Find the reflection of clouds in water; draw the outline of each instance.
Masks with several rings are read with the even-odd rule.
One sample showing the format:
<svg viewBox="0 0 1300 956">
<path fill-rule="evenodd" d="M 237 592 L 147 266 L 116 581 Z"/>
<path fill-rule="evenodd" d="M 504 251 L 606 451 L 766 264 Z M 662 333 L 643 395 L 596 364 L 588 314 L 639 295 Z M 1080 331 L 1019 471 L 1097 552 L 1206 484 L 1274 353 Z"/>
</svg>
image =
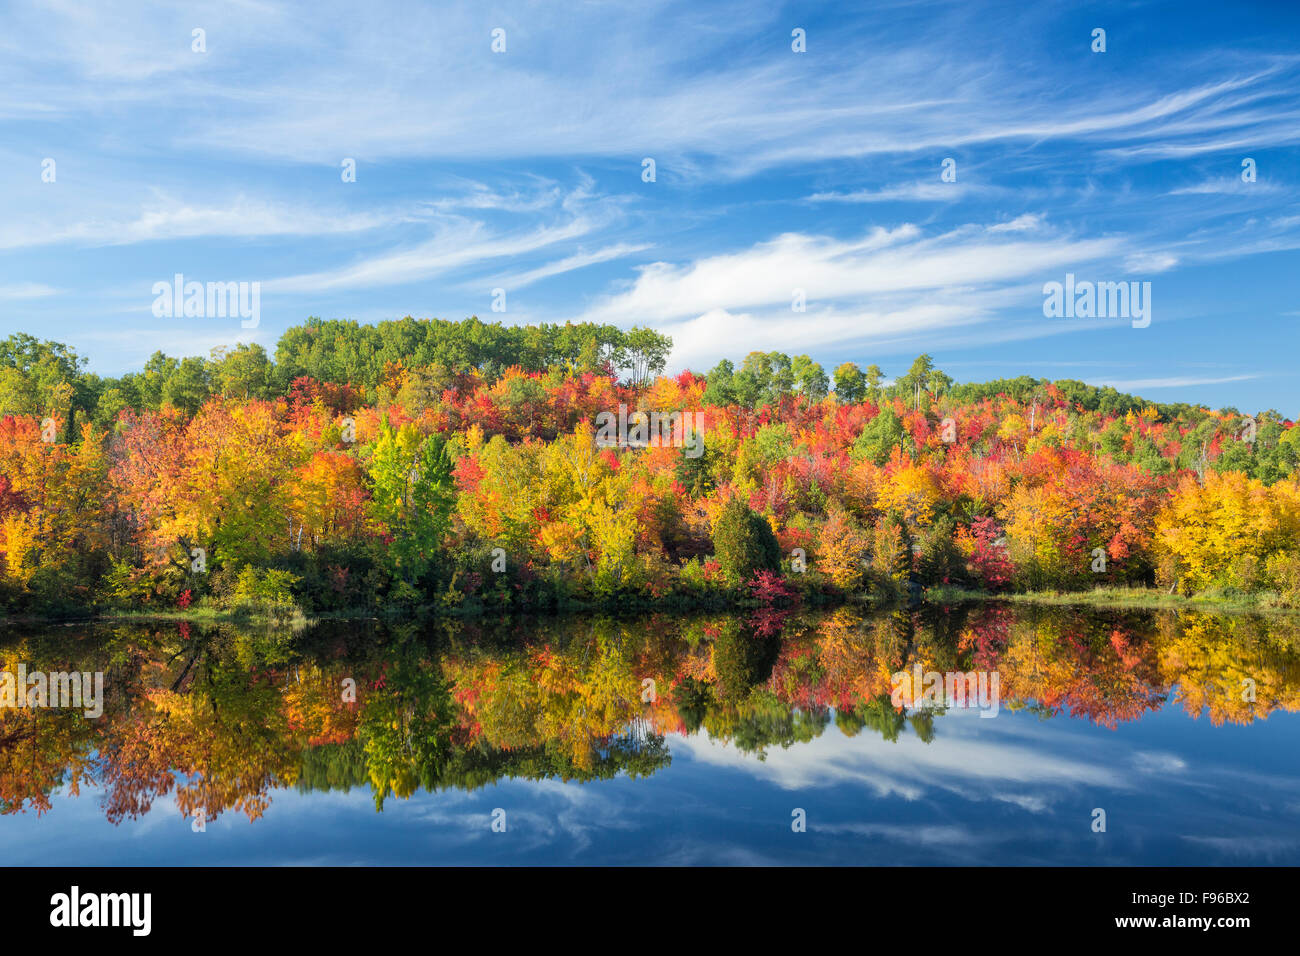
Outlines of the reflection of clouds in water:
<svg viewBox="0 0 1300 956">
<path fill-rule="evenodd" d="M 416 797 L 414 813 L 421 822 L 448 830 L 438 836 L 440 846 L 450 842 L 466 845 L 477 843 L 484 839 L 512 840 L 511 848 L 520 852 L 530 852 L 546 846 L 578 853 L 592 847 L 594 837 L 613 831 L 636 829 L 645 823 L 636 819 L 636 809 L 629 809 L 625 794 L 619 796 L 584 785 L 568 784 L 554 780 L 514 780 L 502 786 L 503 792 L 493 792 L 490 797 L 482 790 L 469 793 L 450 791 Z M 506 811 L 506 828 L 504 833 L 493 832 L 491 810 L 497 806 Z M 439 800 L 456 793 L 454 804 L 472 804 L 463 811 L 454 812 Z M 517 797 L 511 791 L 522 791 Z"/>
<path fill-rule="evenodd" d="M 719 866 L 774 866 L 789 862 L 784 855 L 762 853 L 752 848 L 691 838 L 675 841 L 656 853 L 652 862 L 657 865 L 674 866 L 708 865 Z M 630 863 L 640 862 L 629 860 Z"/>
<path fill-rule="evenodd" d="M 843 823 L 816 824 L 816 833 L 838 838 L 854 838 L 859 844 L 857 863 L 864 865 L 956 865 L 979 866 L 1005 860 L 1027 861 L 1010 855 L 1019 851 L 1015 845 L 1024 839 L 1025 831 L 983 826 L 978 822 L 971 825 L 913 823 L 851 822 Z M 1032 858 L 1029 862 L 1044 864 L 1051 863 L 1049 859 Z M 1040 829 L 1034 836 L 1041 838 L 1044 834 Z"/>
<path fill-rule="evenodd" d="M 867 836 L 877 836 L 927 846 L 950 847 L 960 845 L 974 846 L 999 841 L 994 835 L 978 835 L 966 828 L 952 825 L 917 825 L 913 826 L 878 823 L 821 824 L 817 828 L 819 832 L 849 834 Z"/>
<path fill-rule="evenodd" d="M 1213 851 L 1222 857 L 1248 859 L 1257 864 L 1266 861 L 1275 861 L 1293 864 L 1300 849 L 1300 838 L 1263 835 L 1241 836 L 1198 836 L 1184 835 L 1180 839 Z"/>
<path fill-rule="evenodd" d="M 1187 769 L 1187 763 L 1181 758 L 1173 754 L 1154 752 L 1141 751 L 1132 754 L 1132 764 L 1138 772 L 1162 774 L 1167 773 L 1181 773 Z"/>
<path fill-rule="evenodd" d="M 933 743 L 923 744 L 910 729 L 894 744 L 868 729 L 846 738 L 833 721 L 813 741 L 768 749 L 765 761 L 702 735 L 667 738 L 672 751 L 687 758 L 643 780 L 616 779 L 579 783 L 506 779 L 480 790 L 419 791 L 407 800 L 391 796 L 377 815 L 369 785 L 341 791 L 274 790 L 266 815 L 253 824 L 231 810 L 195 835 L 170 794 L 159 798 L 145 817 L 112 828 L 103 818 L 102 791 L 87 786 L 79 798 L 56 792 L 51 814 L 0 818 L 0 831 L 18 852 L 13 863 L 84 862 L 342 865 L 363 863 L 751 865 L 798 864 L 950 864 L 1292 863 L 1300 858 L 1300 779 L 1285 760 L 1257 760 L 1265 751 L 1206 746 L 1206 740 L 1224 732 L 1170 713 L 1167 720 L 1128 724 L 1118 733 L 1066 718 L 1044 721 L 1007 711 L 997 720 L 980 720 L 977 712 L 955 710 L 937 719 Z M 793 805 L 808 809 L 808 832 L 792 836 L 788 813 Z M 1092 834 L 1090 810 L 1098 805 L 1108 811 L 1109 834 Z M 490 830 L 493 807 L 508 811 L 507 833 Z"/>
<path fill-rule="evenodd" d="M 1049 807 L 1050 801 L 1044 797 L 1006 793 L 990 793 L 990 798 L 997 801 L 1014 804 L 1031 813 L 1042 813 Z"/>
<path fill-rule="evenodd" d="M 922 846 L 937 853 L 934 863 L 1150 863 L 1146 855 L 1169 840 L 1194 845 L 1205 852 L 1199 863 L 1295 862 L 1300 843 L 1290 818 L 1281 837 L 1272 832 L 1280 818 L 1269 804 L 1297 813 L 1300 777 L 1202 761 L 1199 765 L 1147 742 L 1060 721 L 1043 722 L 1018 718 L 983 722 L 957 710 L 942 717 L 937 737 L 928 745 L 909 734 L 892 743 L 866 730 L 847 738 L 831 723 L 821 737 L 786 749 L 770 748 L 764 761 L 702 735 L 672 740 L 674 749 L 707 766 L 740 772 L 808 799 L 819 799 L 827 787 L 869 787 L 878 799 L 893 797 L 916 803 L 922 818 L 912 823 L 869 819 L 896 812 L 886 804 L 854 810 L 864 821 L 847 820 L 842 807 L 826 820 L 833 803 L 809 821 L 810 832 L 857 836 L 890 844 Z M 1089 828 L 1089 807 L 1104 806 L 1112 816 L 1107 846 L 1096 845 Z M 985 800 L 1019 807 L 1026 814 L 1008 825 L 1005 816 L 995 820 L 977 806 Z M 892 862 L 884 857 L 861 862 Z"/>
<path fill-rule="evenodd" d="M 1054 734 L 1051 753 L 1029 736 L 1011 729 L 1009 719 L 994 727 L 995 721 L 979 720 L 974 713 L 952 712 L 942 718 L 942 733 L 928 745 L 908 734 L 891 743 L 865 729 L 855 737 L 846 737 L 832 725 L 816 739 L 784 749 L 770 748 L 762 761 L 729 745 L 698 735 L 670 740 L 674 752 L 686 751 L 695 761 L 744 771 L 789 791 L 836 784 L 856 784 L 871 787 L 879 797 L 897 796 L 910 800 L 922 799 L 932 788 L 953 792 L 971 799 L 997 799 L 1043 809 L 1050 797 L 1036 794 L 1008 796 L 1004 789 L 1006 783 L 1034 787 L 1074 785 L 1126 790 L 1132 785 L 1114 768 L 1116 761 L 1098 759 L 1101 742 L 1080 735 Z M 1080 752 L 1073 757 L 1061 752 L 1072 748 Z"/>
</svg>

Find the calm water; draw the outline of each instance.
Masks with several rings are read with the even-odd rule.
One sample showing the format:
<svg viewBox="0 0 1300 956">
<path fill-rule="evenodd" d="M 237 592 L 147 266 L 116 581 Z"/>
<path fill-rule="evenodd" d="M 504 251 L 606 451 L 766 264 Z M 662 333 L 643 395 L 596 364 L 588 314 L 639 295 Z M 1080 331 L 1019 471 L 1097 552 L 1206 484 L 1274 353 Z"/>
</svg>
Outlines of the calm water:
<svg viewBox="0 0 1300 956">
<path fill-rule="evenodd" d="M 982 606 L 870 615 L 849 612 L 530 621 L 492 626 L 441 622 L 428 626 L 334 625 L 299 632 L 181 626 L 67 627 L 0 637 L 1 670 L 103 672 L 104 716 L 93 720 L 72 709 L 0 709 L 0 835 L 8 864 L 586 864 L 1300 864 L 1300 622 L 1243 617 L 1009 609 Z M 919 701 L 900 710 L 891 705 L 891 674 L 921 671 L 997 674 L 998 708 Z M 1093 831 L 1096 809 L 1105 810 L 1105 832 Z"/>
</svg>

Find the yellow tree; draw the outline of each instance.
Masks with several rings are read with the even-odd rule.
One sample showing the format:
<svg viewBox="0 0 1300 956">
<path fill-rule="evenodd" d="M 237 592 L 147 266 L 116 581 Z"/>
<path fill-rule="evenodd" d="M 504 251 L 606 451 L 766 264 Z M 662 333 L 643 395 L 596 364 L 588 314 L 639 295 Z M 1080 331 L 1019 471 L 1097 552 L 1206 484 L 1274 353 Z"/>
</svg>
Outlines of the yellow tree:
<svg viewBox="0 0 1300 956">
<path fill-rule="evenodd" d="M 1233 587 L 1248 590 L 1258 585 L 1272 556 L 1300 550 L 1300 496 L 1295 479 L 1269 487 L 1238 472 L 1208 472 L 1202 485 L 1189 475 L 1182 480 L 1156 521 L 1156 545 L 1172 563 L 1172 574 L 1187 591 L 1194 592 L 1211 587 Z"/>
<path fill-rule="evenodd" d="M 632 468 L 620 466 L 611 453 L 603 453 L 595 447 L 593 431 L 586 424 L 548 446 L 544 460 L 545 505 L 549 518 L 541 530 L 541 538 L 553 559 L 564 560 L 583 557 L 597 593 L 609 593 L 641 583 L 634 545 L 642 531 L 638 505 L 631 493 L 633 482 Z"/>
<path fill-rule="evenodd" d="M 0 421 L 0 473 L 6 478 L 8 493 L 23 504 L 0 519 L 0 572 L 8 582 L 21 588 L 32 585 L 38 574 L 47 579 L 51 588 L 58 592 L 61 576 L 90 559 L 105 547 L 108 538 L 102 517 L 107 496 L 107 464 L 102 445 L 103 435 L 88 425 L 84 427 L 80 442 L 74 446 L 43 440 L 40 428 L 34 420 L 6 417 Z"/>
<path fill-rule="evenodd" d="M 258 401 L 234 404 L 215 399 L 204 406 L 186 428 L 181 467 L 174 483 L 166 489 L 168 501 L 155 535 L 154 545 L 169 549 L 178 544 L 187 551 L 197 546 L 208 550 L 208 556 L 236 566 L 262 558 L 280 546 L 292 545 L 287 517 L 290 512 L 293 471 L 300 456 L 298 443 L 286 441 L 272 403 Z"/>
<path fill-rule="evenodd" d="M 869 538 L 844 510 L 835 509 L 819 532 L 816 554 L 816 569 L 829 577 L 836 587 L 846 591 L 856 590 L 861 584 L 865 573 L 870 544 Z"/>
<path fill-rule="evenodd" d="M 881 513 L 898 512 L 912 526 L 925 526 L 931 523 L 940 493 L 939 485 L 932 471 L 923 465 L 915 464 L 896 453 L 887 476 L 877 487 L 875 505 Z"/>
</svg>

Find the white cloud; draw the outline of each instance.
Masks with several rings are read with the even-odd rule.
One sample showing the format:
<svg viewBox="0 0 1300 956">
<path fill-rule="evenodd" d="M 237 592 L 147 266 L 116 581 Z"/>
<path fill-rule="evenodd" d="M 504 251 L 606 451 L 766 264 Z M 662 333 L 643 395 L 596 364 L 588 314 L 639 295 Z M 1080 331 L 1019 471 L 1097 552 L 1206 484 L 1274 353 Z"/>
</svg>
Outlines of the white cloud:
<svg viewBox="0 0 1300 956">
<path fill-rule="evenodd" d="M 807 199 L 812 202 L 865 203 L 900 201 L 916 202 L 943 201 L 955 200 L 965 196 L 969 188 L 967 184 L 959 182 L 949 183 L 937 182 L 927 183 L 918 182 L 884 187 L 877 190 L 859 190 L 847 192 L 821 192 L 810 195 Z"/>
<path fill-rule="evenodd" d="M 1208 179 L 1192 185 L 1171 190 L 1166 194 L 1171 196 L 1186 195 L 1223 195 L 1228 194 L 1251 195 L 1266 195 L 1275 194 L 1281 191 L 1281 187 L 1274 183 L 1257 181 L 1250 183 L 1243 181 L 1240 176 Z"/>
<path fill-rule="evenodd" d="M 88 219 L 80 202 L 71 203 L 66 215 L 48 215 L 38 220 L 11 221 L 0 227 L 0 248 L 17 248 L 60 243 L 81 243 L 93 245 L 119 245 L 142 242 L 209 237 L 238 237 L 313 236 L 347 234 L 425 220 L 429 216 L 417 207 L 380 209 L 360 213 L 323 209 L 319 204 L 307 206 L 238 195 L 221 204 L 201 203 L 159 195 L 131 210 L 116 204 L 100 207 Z"/>
<path fill-rule="evenodd" d="M 637 244 L 619 243 L 592 252 L 575 254 L 528 271 L 501 276 L 494 280 L 506 289 L 511 290 L 525 287 L 543 279 L 624 257 L 649 248 L 649 244 Z"/>
<path fill-rule="evenodd" d="M 1166 271 L 1178 265 L 1179 261 L 1178 257 L 1172 254 L 1164 252 L 1138 252 L 1125 258 L 1125 269 L 1131 273 L 1157 273 Z"/>
<path fill-rule="evenodd" d="M 1041 215 L 1026 213 L 1011 220 L 988 226 L 987 231 L 994 234 L 1000 233 L 1032 231 L 1038 229 L 1044 224 Z"/>
<path fill-rule="evenodd" d="M 950 29 L 918 33 L 884 10 L 861 18 L 862 35 L 814 38 L 817 52 L 795 58 L 779 43 L 770 55 L 734 49 L 789 35 L 779 15 L 727 0 L 703 9 L 667 0 L 648 0 L 611 17 L 600 3 L 560 11 L 534 5 L 489 23 L 474 3 L 441 3 L 436 9 L 372 3 L 363 18 L 344 0 L 320 0 L 308 25 L 288 7 L 272 3 L 211 4 L 181 12 L 157 2 L 112 15 L 62 1 L 51 5 L 15 2 L 0 80 L 0 114 L 63 120 L 95 116 L 112 106 L 127 143 L 138 115 L 161 120 L 162 142 L 148 141 L 148 149 L 222 150 L 334 165 L 344 155 L 376 162 L 399 158 L 455 159 L 596 156 L 626 162 L 633 177 L 644 154 L 658 156 L 665 175 L 737 177 L 783 164 L 942 150 L 999 142 L 1067 141 L 1119 155 L 1189 153 L 1247 141 L 1258 148 L 1295 142 L 1300 135 L 1285 102 L 1295 58 L 1210 59 L 1192 64 L 1151 62 L 1142 81 L 1108 86 L 1059 83 L 1048 92 L 1040 71 L 988 61 L 971 62 L 966 48 L 999 24 L 972 25 L 960 10 L 935 13 Z M 889 187 L 844 201 L 882 201 L 894 189 L 915 188 L 914 198 L 945 198 L 928 187 Z M 190 28 L 202 20 L 208 32 L 208 54 L 190 52 Z M 488 32 L 493 24 L 507 28 L 508 52 L 491 54 Z M 1183 87 L 1187 75 L 1210 76 L 1197 86 Z"/>
<path fill-rule="evenodd" d="M 809 303 L 966 287 L 987 287 L 1110 256 L 1122 247 L 1114 238 L 1082 240 L 1063 239 L 989 241 L 979 230 L 964 228 L 926 239 L 915 225 L 903 225 L 894 230 L 874 229 L 859 239 L 845 240 L 790 232 L 736 253 L 719 254 L 678 266 L 660 261 L 642 268 L 631 288 L 595 303 L 586 316 L 593 321 L 671 321 L 714 311 L 779 305 L 789 313 L 794 289 L 803 289 Z M 787 321 L 805 323 L 804 316 L 791 312 Z"/>
<path fill-rule="evenodd" d="M 791 232 L 736 252 L 721 253 L 681 264 L 658 262 L 642 267 L 629 286 L 595 301 L 579 319 L 614 324 L 652 323 L 674 337 L 673 367 L 703 367 L 722 356 L 753 348 L 796 350 L 869 342 L 900 341 L 921 333 L 941 334 L 991 320 L 1001 308 L 1028 301 L 1040 310 L 1043 278 L 1123 253 L 1125 244 L 1117 238 L 1086 239 L 1052 236 L 1029 238 L 1022 234 L 1039 226 L 1038 217 L 1026 216 L 990 229 L 968 225 L 929 237 L 911 223 L 892 229 L 878 228 L 851 240 Z M 806 295 L 806 312 L 791 310 L 795 289 Z M 1039 320 L 1034 334 L 1052 334 L 1057 328 Z"/>
<path fill-rule="evenodd" d="M 502 236 L 491 235 L 482 223 L 464 222 L 445 230 L 434 238 L 409 248 L 390 251 L 330 270 L 273 279 L 263 283 L 264 293 L 309 293 L 410 283 L 490 260 L 521 256 L 588 233 L 593 225 L 582 219 L 575 219 L 561 225 L 542 227 L 521 234 Z"/>
<path fill-rule="evenodd" d="M 1100 387 L 1111 386 L 1122 392 L 1132 392 L 1141 390 L 1222 384 L 1252 380 L 1263 377 L 1259 374 L 1242 374 L 1233 376 L 1217 377 L 1177 376 L 1121 380 L 1093 380 L 1088 383 Z"/>
<path fill-rule="evenodd" d="M 47 285 L 28 282 L 0 286 L 0 300 L 14 300 L 40 298 L 56 295 L 58 290 Z"/>
<path fill-rule="evenodd" d="M 488 226 L 484 221 L 449 215 L 440 218 L 435 236 L 409 247 L 392 249 L 331 269 L 273 279 L 263 283 L 264 293 L 306 293 L 407 284 L 459 270 L 471 269 L 498 259 L 514 260 L 565 242 L 576 240 L 609 226 L 621 215 L 619 200 L 593 196 L 589 179 L 584 177 L 578 186 L 558 197 L 556 222 L 505 233 Z M 632 247 L 624 244 L 587 256 L 578 254 L 518 275 L 527 282 L 601 261 L 624 254 Z"/>
</svg>

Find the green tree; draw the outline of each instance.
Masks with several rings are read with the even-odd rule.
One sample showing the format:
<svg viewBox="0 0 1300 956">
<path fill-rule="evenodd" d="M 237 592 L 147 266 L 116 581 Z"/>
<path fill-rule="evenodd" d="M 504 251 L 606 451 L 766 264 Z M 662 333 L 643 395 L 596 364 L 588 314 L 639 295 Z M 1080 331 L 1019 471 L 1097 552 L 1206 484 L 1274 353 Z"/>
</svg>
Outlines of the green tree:
<svg viewBox="0 0 1300 956">
<path fill-rule="evenodd" d="M 923 584 L 930 586 L 948 583 L 957 584 L 964 575 L 964 561 L 954 541 L 955 523 L 951 517 L 945 515 L 936 520 L 932 525 L 922 530 L 920 537 L 921 550 L 918 559 L 918 575 Z"/>
<path fill-rule="evenodd" d="M 722 507 L 713 529 L 714 555 L 727 579 L 733 586 L 749 581 L 758 570 L 778 571 L 780 561 L 780 550 L 770 525 L 738 498 L 733 497 Z"/>
<path fill-rule="evenodd" d="M 879 412 L 864 428 L 855 441 L 851 451 L 851 456 L 856 459 L 868 459 L 881 466 L 889 460 L 894 448 L 899 447 L 902 441 L 904 432 L 902 421 L 890 405 L 884 405 Z"/>
<path fill-rule="evenodd" d="M 735 373 L 734 365 L 729 360 L 723 359 L 711 370 L 707 373 L 705 391 L 702 399 L 705 404 L 723 407 L 736 404 L 734 393 L 733 381 Z"/>
<path fill-rule="evenodd" d="M 441 435 L 422 437 L 414 425 L 408 424 L 396 431 L 386 424 L 374 447 L 369 470 L 373 484 L 372 515 L 386 526 L 393 537 L 388 553 L 396 573 L 412 585 L 432 566 L 444 535 L 448 529 L 455 498 L 452 464 L 445 441 Z"/>
<path fill-rule="evenodd" d="M 672 343 L 671 338 L 647 328 L 635 327 L 627 332 L 624 342 L 630 384 L 638 388 L 648 383 L 664 369 Z"/>
<path fill-rule="evenodd" d="M 910 405 L 919 405 L 924 392 L 934 383 L 942 387 L 945 381 L 950 384 L 952 380 L 934 368 L 932 356 L 923 353 L 914 360 L 907 373 L 895 382 L 893 394 L 901 398 Z"/>
<path fill-rule="evenodd" d="M 845 362 L 836 368 L 833 374 L 836 396 L 841 404 L 856 404 L 862 401 L 866 395 L 866 381 L 862 372 L 854 362 Z"/>
<path fill-rule="evenodd" d="M 806 355 L 795 356 L 791 363 L 791 373 L 798 391 L 812 403 L 818 402 L 825 398 L 829 389 L 829 383 L 826 375 L 821 365 L 813 361 Z"/>
<path fill-rule="evenodd" d="M 66 420 L 60 427 L 61 434 L 74 435 L 80 430 L 76 427 L 77 411 L 87 412 L 94 407 L 94 397 L 82 370 L 86 361 L 62 343 L 39 340 L 25 333 L 16 333 L 0 341 L 0 414 L 66 416 Z"/>
<path fill-rule="evenodd" d="M 874 402 L 878 402 L 881 395 L 882 384 L 884 376 L 882 371 L 878 365 L 872 364 L 865 370 L 864 379 L 867 396 Z"/>
<path fill-rule="evenodd" d="M 791 359 L 785 353 L 753 351 L 746 356 L 737 377 L 737 387 L 744 393 L 737 396 L 751 401 L 743 402 L 752 406 L 760 404 L 774 404 L 794 390 L 795 376 Z"/>
<path fill-rule="evenodd" d="M 212 353 L 212 379 L 217 391 L 224 396 L 246 400 L 251 398 L 260 399 L 268 397 L 272 379 L 272 366 L 264 348 L 259 345 L 238 344 L 233 350 L 214 349 Z"/>
</svg>

